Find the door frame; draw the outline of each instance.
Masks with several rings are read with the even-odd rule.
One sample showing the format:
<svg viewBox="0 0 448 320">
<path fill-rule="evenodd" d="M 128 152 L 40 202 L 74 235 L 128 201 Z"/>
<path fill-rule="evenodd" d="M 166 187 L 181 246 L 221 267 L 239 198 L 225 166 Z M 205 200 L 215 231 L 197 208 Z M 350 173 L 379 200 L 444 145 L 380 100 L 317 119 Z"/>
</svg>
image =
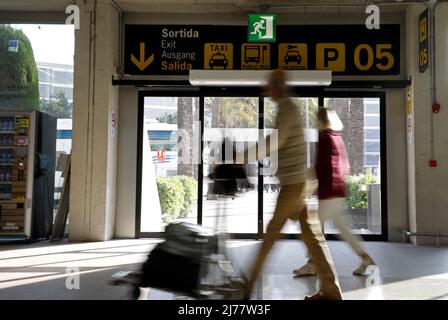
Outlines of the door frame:
<svg viewBox="0 0 448 320">
<path fill-rule="evenodd" d="M 204 98 L 216 96 L 225 97 L 259 97 L 259 129 L 264 129 L 264 100 L 263 89 L 251 87 L 231 87 L 227 88 L 215 87 L 195 87 L 186 86 L 182 87 L 164 87 L 140 90 L 138 96 L 137 156 L 136 186 L 135 238 L 164 238 L 164 232 L 141 232 L 141 212 L 142 178 L 143 140 L 144 110 L 144 97 L 199 97 L 199 120 L 201 124 L 201 138 L 204 131 Z M 380 102 L 380 149 L 381 191 L 381 234 L 372 234 L 360 235 L 365 241 L 388 241 L 387 182 L 386 121 L 386 95 L 384 90 L 362 91 L 336 90 L 327 91 L 323 88 L 300 88 L 290 89 L 291 97 L 318 98 L 319 106 L 324 105 L 324 98 L 379 98 Z M 230 238 L 237 239 L 261 239 L 263 235 L 263 176 L 258 174 L 258 233 L 229 233 Z M 197 223 L 202 224 L 203 192 L 203 164 L 201 159 L 198 169 L 198 190 Z M 282 234 L 282 239 L 297 239 L 301 234 Z M 338 240 L 338 234 L 326 234 L 325 237 L 329 240 Z M 201 156 L 203 153 L 203 143 L 201 139 L 200 148 Z"/>
</svg>

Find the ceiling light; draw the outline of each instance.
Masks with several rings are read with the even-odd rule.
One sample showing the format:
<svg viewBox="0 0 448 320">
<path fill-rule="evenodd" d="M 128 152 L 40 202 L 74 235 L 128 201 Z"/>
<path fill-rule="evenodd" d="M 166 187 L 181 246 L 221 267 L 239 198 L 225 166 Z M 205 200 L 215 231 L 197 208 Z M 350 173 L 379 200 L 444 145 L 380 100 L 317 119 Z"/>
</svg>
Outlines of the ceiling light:
<svg viewBox="0 0 448 320">
<path fill-rule="evenodd" d="M 195 86 L 263 86 L 267 84 L 269 76 L 272 71 L 268 70 L 190 70 L 189 77 L 190 83 Z M 287 85 L 294 86 L 329 86 L 332 81 L 332 74 L 330 70 L 289 70 L 285 72 L 287 81 Z"/>
</svg>

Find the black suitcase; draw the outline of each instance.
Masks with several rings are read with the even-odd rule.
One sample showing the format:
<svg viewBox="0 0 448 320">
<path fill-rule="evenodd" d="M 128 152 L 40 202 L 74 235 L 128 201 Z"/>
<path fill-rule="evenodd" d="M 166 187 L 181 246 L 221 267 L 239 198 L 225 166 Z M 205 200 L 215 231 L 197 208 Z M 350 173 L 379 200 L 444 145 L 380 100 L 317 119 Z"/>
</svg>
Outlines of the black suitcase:
<svg viewBox="0 0 448 320">
<path fill-rule="evenodd" d="M 167 252 L 197 260 L 201 259 L 205 256 L 218 252 L 218 237 L 214 230 L 209 228 L 198 225 L 185 222 L 172 222 L 165 227 L 165 241 L 160 244 L 161 248 Z"/>
<path fill-rule="evenodd" d="M 141 286 L 155 288 L 194 295 L 198 287 L 201 265 L 205 257 L 218 252 L 218 236 L 213 230 L 202 226 L 184 222 L 172 222 L 165 227 L 165 241 L 157 245 L 150 253 L 142 268 Z"/>
<path fill-rule="evenodd" d="M 173 254 L 166 251 L 159 245 L 152 250 L 142 268 L 141 287 L 148 287 L 181 293 L 194 295 L 198 286 L 198 282 L 201 264 L 200 260 L 188 258 L 188 257 Z"/>
</svg>

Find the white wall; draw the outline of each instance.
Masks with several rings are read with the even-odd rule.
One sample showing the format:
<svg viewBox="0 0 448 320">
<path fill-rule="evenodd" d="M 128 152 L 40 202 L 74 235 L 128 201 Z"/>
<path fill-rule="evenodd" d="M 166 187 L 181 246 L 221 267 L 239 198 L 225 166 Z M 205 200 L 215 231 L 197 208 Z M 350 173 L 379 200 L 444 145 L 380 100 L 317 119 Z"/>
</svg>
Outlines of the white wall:
<svg viewBox="0 0 448 320">
<path fill-rule="evenodd" d="M 446 191 L 446 186 L 448 179 L 448 138 L 447 134 L 448 128 L 448 40 L 448 3 L 442 3 L 436 10 L 436 89 L 436 100 L 443 106 L 441 112 L 435 116 L 435 124 L 436 158 L 439 164 L 438 181 L 436 188 L 436 194 L 435 196 L 437 200 L 434 206 L 434 210 L 437 217 L 433 222 L 441 227 L 436 231 L 448 236 L 448 216 L 447 212 L 448 204 L 448 197 Z M 443 238 L 441 243 L 448 246 L 448 238 Z"/>
<path fill-rule="evenodd" d="M 410 189 L 409 206 L 410 210 L 409 215 L 411 231 L 421 234 L 448 234 L 448 214 L 447 216 L 448 198 L 446 194 L 446 184 L 448 180 L 448 142 L 446 133 L 448 120 L 448 94 L 446 89 L 448 85 L 448 61 L 447 57 L 448 41 L 448 3 L 441 3 L 436 10 L 436 84 L 437 92 L 436 101 L 442 105 L 441 113 L 432 115 L 431 80 L 431 70 L 427 70 L 424 74 L 419 72 L 418 63 L 418 15 L 427 8 L 422 5 L 411 5 L 406 12 L 408 53 L 407 62 L 407 68 L 408 76 L 412 77 L 414 92 L 413 96 L 414 122 L 414 144 L 409 147 L 408 152 Z M 419 244 L 437 244 L 435 237 L 419 237 L 413 241 Z M 438 168 L 429 168 L 429 160 L 433 157 L 438 163 Z M 441 239 L 440 243 L 448 244 L 448 239 Z M 434 147 L 434 155 L 431 154 L 431 146 L 432 142 Z M 431 126 L 431 120 L 432 116 L 434 123 L 433 130 Z M 431 132 L 435 133 L 434 138 L 431 142 Z"/>
</svg>

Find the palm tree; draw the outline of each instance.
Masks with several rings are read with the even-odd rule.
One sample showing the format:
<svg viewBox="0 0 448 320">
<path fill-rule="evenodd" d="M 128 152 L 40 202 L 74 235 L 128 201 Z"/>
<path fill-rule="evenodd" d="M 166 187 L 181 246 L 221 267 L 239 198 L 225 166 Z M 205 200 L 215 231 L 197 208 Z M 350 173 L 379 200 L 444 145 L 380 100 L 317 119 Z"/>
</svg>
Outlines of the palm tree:
<svg viewBox="0 0 448 320">
<path fill-rule="evenodd" d="M 177 113 L 177 119 L 178 129 L 184 129 L 188 134 L 188 141 L 182 141 L 184 146 L 190 148 L 189 159 L 185 159 L 182 154 L 182 150 L 178 150 L 178 159 L 184 159 L 190 161 L 183 161 L 187 163 L 178 162 L 178 175 L 182 175 L 191 177 L 195 176 L 192 147 L 193 145 L 193 117 L 194 113 L 193 102 L 193 98 L 189 97 L 179 97 L 177 105 L 178 108 Z"/>
<path fill-rule="evenodd" d="M 343 134 L 344 142 L 346 146 L 348 156 L 350 164 L 350 168 L 351 174 L 355 175 L 364 172 L 364 123 L 364 105 L 363 98 L 331 98 L 326 100 L 328 109 L 330 108 L 336 111 L 344 125 Z"/>
<path fill-rule="evenodd" d="M 352 157 L 351 168 L 352 174 L 358 174 L 364 172 L 364 103 L 363 98 L 350 98 L 350 146 L 349 151 Z"/>
</svg>

